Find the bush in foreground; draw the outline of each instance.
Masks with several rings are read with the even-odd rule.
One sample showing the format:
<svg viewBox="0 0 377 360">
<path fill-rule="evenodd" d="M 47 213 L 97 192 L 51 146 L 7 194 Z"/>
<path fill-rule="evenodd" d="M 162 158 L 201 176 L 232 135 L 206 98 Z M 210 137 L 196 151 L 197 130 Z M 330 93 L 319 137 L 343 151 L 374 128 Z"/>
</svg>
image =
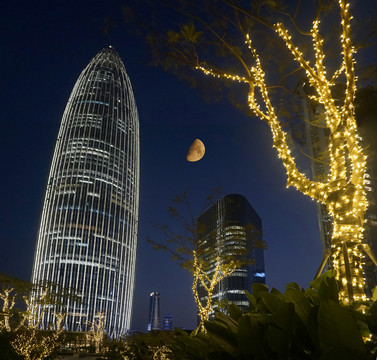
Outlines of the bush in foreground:
<svg viewBox="0 0 377 360">
<path fill-rule="evenodd" d="M 249 311 L 244 314 L 234 305 L 230 305 L 228 309 L 228 315 L 218 312 L 214 321 L 205 323 L 206 333 L 193 333 L 189 336 L 182 335 L 176 338 L 176 342 L 173 346 L 173 352 L 181 360 L 209 359 L 219 360 L 242 359 L 250 359 L 331 360 L 358 360 L 375 359 L 377 347 L 377 314 L 376 291 L 372 301 L 361 301 L 350 304 L 345 304 L 338 300 L 339 285 L 334 271 L 329 271 L 311 283 L 309 288 L 304 290 L 294 283 L 288 284 L 284 294 L 273 288 L 270 292 L 268 286 L 261 284 L 253 284 L 252 294 L 247 293 L 251 305 Z"/>
</svg>

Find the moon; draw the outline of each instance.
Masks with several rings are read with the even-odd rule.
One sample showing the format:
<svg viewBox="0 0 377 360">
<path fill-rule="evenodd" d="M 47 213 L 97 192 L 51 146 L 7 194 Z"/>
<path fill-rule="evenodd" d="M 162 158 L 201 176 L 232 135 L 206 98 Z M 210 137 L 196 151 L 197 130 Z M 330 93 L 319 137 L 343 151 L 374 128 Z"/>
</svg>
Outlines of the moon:
<svg viewBox="0 0 377 360">
<path fill-rule="evenodd" d="M 193 143 L 191 145 L 186 156 L 187 161 L 191 162 L 195 162 L 198 161 L 204 156 L 205 152 L 205 147 L 202 141 L 198 139 L 195 139 Z"/>
</svg>

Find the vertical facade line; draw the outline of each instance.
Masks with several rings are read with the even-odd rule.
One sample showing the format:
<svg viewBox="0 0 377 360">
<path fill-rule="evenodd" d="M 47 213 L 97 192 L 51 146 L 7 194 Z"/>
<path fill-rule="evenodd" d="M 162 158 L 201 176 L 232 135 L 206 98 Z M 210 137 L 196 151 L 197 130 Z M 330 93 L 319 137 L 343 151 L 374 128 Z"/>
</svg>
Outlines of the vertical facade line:
<svg viewBox="0 0 377 360">
<path fill-rule="evenodd" d="M 109 47 L 98 53 L 81 73 L 72 91 L 63 115 L 51 165 L 35 251 L 32 275 L 32 283 L 47 286 L 52 292 L 61 289 L 74 294 L 78 298 L 64 298 L 62 306 L 46 306 L 41 325 L 46 330 L 53 318 L 53 312 L 66 311 L 65 329 L 71 331 L 90 331 L 90 323 L 94 322 L 98 313 L 105 313 L 105 330 L 111 337 L 119 337 L 126 334 L 130 328 L 135 269 L 138 223 L 139 191 L 139 119 L 131 84 L 122 61 L 115 50 Z M 33 296 L 38 297 L 40 289 Z"/>
</svg>

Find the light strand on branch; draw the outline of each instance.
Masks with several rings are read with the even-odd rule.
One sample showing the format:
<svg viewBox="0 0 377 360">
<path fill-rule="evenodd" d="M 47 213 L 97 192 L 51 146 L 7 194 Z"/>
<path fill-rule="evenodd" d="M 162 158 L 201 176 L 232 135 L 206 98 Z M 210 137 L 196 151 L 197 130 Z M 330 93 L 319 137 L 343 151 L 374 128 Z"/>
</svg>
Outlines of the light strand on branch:
<svg viewBox="0 0 377 360">
<path fill-rule="evenodd" d="M 9 320 L 12 315 L 11 312 L 15 304 L 15 299 L 16 295 L 15 294 L 11 295 L 11 294 L 14 290 L 14 288 L 9 288 L 7 289 L 3 289 L 0 293 L 0 298 L 3 302 L 2 311 L 2 318 L 0 321 L 0 332 L 3 328 L 7 331 L 11 331 Z"/>
<path fill-rule="evenodd" d="M 237 75 L 233 75 L 225 73 L 221 73 L 213 71 L 212 69 L 208 69 L 202 66 L 199 65 L 195 67 L 197 70 L 201 70 L 204 74 L 214 76 L 212 77 L 219 78 L 223 78 L 245 83 L 249 83 L 249 80 L 242 76 Z"/>
<path fill-rule="evenodd" d="M 202 268 L 202 266 L 195 250 L 193 252 L 193 272 L 194 278 L 192 288 L 194 298 L 198 308 L 198 314 L 200 318 L 200 323 L 199 327 L 202 332 L 206 332 L 204 325 L 204 322 L 209 320 L 210 313 L 213 311 L 212 297 L 216 285 L 227 276 L 233 273 L 237 267 L 236 263 L 231 261 L 229 264 L 225 264 L 222 260 L 218 251 L 217 250 L 214 266 L 213 273 L 211 277 L 208 276 L 206 272 Z M 201 286 L 205 289 L 207 293 L 205 305 L 204 306 L 199 297 L 198 290 L 199 286 Z M 206 277 L 202 277 L 204 273 Z"/>
<path fill-rule="evenodd" d="M 314 67 L 303 57 L 303 53 L 295 46 L 289 33 L 281 22 L 273 26 L 294 58 L 306 72 L 307 79 L 317 93 L 308 97 L 322 106 L 325 118 L 325 125 L 330 131 L 328 142 L 329 164 L 330 169 L 328 179 L 323 182 L 311 181 L 297 169 L 296 164 L 287 144 L 287 135 L 282 129 L 270 100 L 263 69 L 257 53 L 252 44 L 249 35 L 245 34 L 246 39 L 245 43 L 250 51 L 254 60 L 254 65 L 250 67 L 251 78 L 247 79 L 241 76 L 215 72 L 200 66 L 195 67 L 205 74 L 214 77 L 249 83 L 248 105 L 255 114 L 269 125 L 273 138 L 273 145 L 282 161 L 287 173 L 287 186 L 293 186 L 304 194 L 325 204 L 327 211 L 333 218 L 333 230 L 331 244 L 333 252 L 333 263 L 342 284 L 341 298 L 347 301 L 356 300 L 365 298 L 364 290 L 363 257 L 361 250 L 363 242 L 363 229 L 365 214 L 368 205 L 364 186 L 366 170 L 366 157 L 361 147 L 354 112 L 354 102 L 356 87 L 356 80 L 353 55 L 355 51 L 352 45 L 350 24 L 352 17 L 349 12 L 349 3 L 345 0 L 339 0 L 342 31 L 340 39 L 342 60 L 341 64 L 332 77 L 327 76 L 324 60 L 323 40 L 319 32 L 319 20 L 314 20 L 311 32 L 315 57 Z M 343 104 L 337 105 L 331 91 L 336 79 L 343 73 L 346 79 Z M 260 92 L 263 105 L 259 104 L 255 94 L 256 89 Z"/>
</svg>

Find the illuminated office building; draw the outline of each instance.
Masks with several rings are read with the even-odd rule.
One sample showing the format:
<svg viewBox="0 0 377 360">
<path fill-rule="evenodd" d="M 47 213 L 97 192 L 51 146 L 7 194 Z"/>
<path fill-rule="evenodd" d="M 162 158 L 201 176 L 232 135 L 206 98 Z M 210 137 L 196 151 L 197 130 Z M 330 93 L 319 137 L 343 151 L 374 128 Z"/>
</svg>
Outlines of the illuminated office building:
<svg viewBox="0 0 377 360">
<path fill-rule="evenodd" d="M 164 315 L 163 320 L 163 330 L 167 330 L 169 331 L 173 329 L 173 316 L 169 315 Z"/>
<path fill-rule="evenodd" d="M 148 318 L 148 324 L 147 329 L 148 331 L 155 330 L 160 330 L 160 296 L 159 292 L 152 292 L 150 295 L 150 300 Z"/>
<path fill-rule="evenodd" d="M 63 115 L 50 170 L 35 253 L 32 277 L 33 283 L 55 284 L 66 289 L 72 289 L 79 299 L 66 298 L 62 307 L 46 307 L 40 326 L 46 329 L 54 320 L 53 312 L 66 311 L 65 329 L 72 331 L 88 331 L 91 327 L 87 324 L 95 321 L 98 313 L 105 314 L 105 330 L 110 336 L 117 337 L 125 334 L 130 328 L 135 271 L 139 197 L 139 120 L 131 84 L 122 61 L 115 50 L 110 47 L 99 52 L 80 75 L 72 91 Z"/>
<path fill-rule="evenodd" d="M 252 283 L 265 283 L 264 251 L 261 246 L 262 242 L 262 226 L 261 219 L 244 196 L 236 194 L 231 194 L 225 196 L 219 200 L 203 213 L 199 217 L 197 222 L 198 234 L 198 252 L 205 255 L 210 259 L 214 259 L 213 252 L 218 251 L 221 257 L 235 257 L 242 256 L 244 260 L 252 260 L 247 264 L 242 266 L 226 277 L 216 286 L 213 294 L 214 310 L 219 306 L 215 303 L 231 303 L 235 304 L 242 310 L 247 310 L 249 303 L 244 291 L 246 290 L 250 291 Z M 204 303 L 207 301 L 207 293 L 203 287 L 199 285 L 198 290 L 199 299 Z M 215 259 L 207 272 L 210 278 L 215 266 Z"/>
</svg>

